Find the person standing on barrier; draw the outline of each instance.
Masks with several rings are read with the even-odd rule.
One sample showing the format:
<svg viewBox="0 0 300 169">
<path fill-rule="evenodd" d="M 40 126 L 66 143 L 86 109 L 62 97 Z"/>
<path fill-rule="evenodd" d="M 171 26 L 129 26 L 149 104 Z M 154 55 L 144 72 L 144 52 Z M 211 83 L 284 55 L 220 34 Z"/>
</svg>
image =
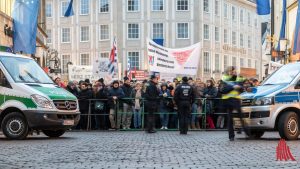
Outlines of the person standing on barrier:
<svg viewBox="0 0 300 169">
<path fill-rule="evenodd" d="M 156 133 L 155 129 L 155 118 L 154 113 L 157 112 L 159 100 L 159 90 L 157 87 L 158 82 L 158 78 L 154 75 L 152 75 L 149 84 L 146 89 L 145 96 L 146 102 L 146 106 L 148 111 L 147 120 L 147 127 L 146 132 L 151 133 Z"/>
<path fill-rule="evenodd" d="M 187 77 L 183 77 L 182 80 L 182 84 L 181 84 L 176 88 L 175 92 L 174 99 L 178 107 L 179 121 L 180 134 L 187 134 L 188 129 L 188 125 L 190 121 L 191 115 L 191 109 L 192 103 L 194 103 L 195 98 L 195 94 L 192 86 L 188 84 L 188 79 Z"/>
<path fill-rule="evenodd" d="M 108 94 L 108 102 L 110 110 L 109 113 L 109 118 L 112 130 L 113 129 L 118 130 L 120 125 L 120 120 L 119 122 L 118 120 L 116 125 L 115 117 L 118 107 L 118 101 L 124 97 L 124 93 L 122 89 L 119 86 L 119 81 L 115 80 L 114 82 L 113 80 L 112 88 L 109 89 Z"/>
<path fill-rule="evenodd" d="M 226 74 L 223 75 L 222 80 L 223 84 L 222 82 L 220 89 L 222 94 L 222 98 L 224 101 L 224 107 L 228 116 L 228 120 L 227 127 L 228 127 L 229 139 L 230 141 L 234 141 L 235 134 L 234 133 L 233 120 L 233 116 L 232 118 L 233 113 L 237 113 L 237 114 L 240 118 L 243 129 L 244 127 L 244 122 L 242 118 L 241 105 L 240 96 L 239 96 L 242 91 L 242 87 L 241 84 L 242 78 L 238 77 L 237 74 L 235 66 L 231 66 L 226 70 Z"/>
<path fill-rule="evenodd" d="M 79 103 L 79 107 L 81 114 L 81 118 L 79 124 L 80 129 L 87 129 L 87 124 L 89 109 L 90 107 L 89 103 L 89 99 L 92 99 L 93 97 L 93 93 L 88 88 L 88 84 L 85 82 L 84 81 L 81 85 L 81 91 L 79 93 L 78 97 Z"/>
<path fill-rule="evenodd" d="M 124 99 L 122 100 L 123 104 L 123 112 L 118 114 L 118 121 L 122 120 L 122 125 L 123 129 L 130 129 L 131 122 L 133 110 L 133 103 L 130 97 L 131 97 L 133 90 L 132 86 L 131 88 L 131 83 L 128 77 L 124 77 L 124 85 L 121 87 L 124 93 Z M 120 127 L 119 125 L 118 127 Z"/>
</svg>

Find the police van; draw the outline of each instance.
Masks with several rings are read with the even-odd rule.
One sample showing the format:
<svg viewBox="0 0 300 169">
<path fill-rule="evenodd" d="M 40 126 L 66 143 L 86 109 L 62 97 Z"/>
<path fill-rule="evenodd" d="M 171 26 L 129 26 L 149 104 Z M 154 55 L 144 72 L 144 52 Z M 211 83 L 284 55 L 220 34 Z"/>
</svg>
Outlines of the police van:
<svg viewBox="0 0 300 169">
<path fill-rule="evenodd" d="M 46 135 L 50 137 L 58 137 L 64 134 L 66 130 L 70 129 L 72 126 L 77 125 L 80 118 L 80 113 L 78 109 L 78 102 L 75 96 L 54 84 L 53 82 L 36 62 L 32 59 L 28 57 L 20 55 L 4 52 L 0 52 L 0 122 L 2 131 L 5 136 L 10 139 L 25 139 L 28 135 L 34 131 L 41 131 Z"/>
<path fill-rule="evenodd" d="M 289 140 L 296 140 L 300 134 L 299 129 L 300 107 L 300 63 L 292 63 L 283 66 L 276 71 L 267 78 L 260 86 L 253 88 L 249 92 L 241 93 L 242 101 L 242 106 L 243 118 L 245 126 L 251 130 L 246 130 L 246 134 L 251 137 L 256 138 L 262 137 L 265 131 L 279 131 L 280 137 Z M 241 122 L 239 118 L 234 118 L 234 122 L 235 128 L 241 128 Z"/>
</svg>

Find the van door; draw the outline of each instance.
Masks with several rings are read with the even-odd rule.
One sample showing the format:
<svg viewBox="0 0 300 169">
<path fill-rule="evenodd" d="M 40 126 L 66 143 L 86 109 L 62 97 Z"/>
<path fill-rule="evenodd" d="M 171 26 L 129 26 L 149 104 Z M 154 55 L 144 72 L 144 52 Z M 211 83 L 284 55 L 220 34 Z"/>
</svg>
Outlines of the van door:
<svg viewBox="0 0 300 169">
<path fill-rule="evenodd" d="M 0 108 L 3 103 L 4 103 L 5 99 L 5 91 L 7 91 L 9 87 L 10 89 L 11 87 L 2 70 L 0 68 Z"/>
</svg>

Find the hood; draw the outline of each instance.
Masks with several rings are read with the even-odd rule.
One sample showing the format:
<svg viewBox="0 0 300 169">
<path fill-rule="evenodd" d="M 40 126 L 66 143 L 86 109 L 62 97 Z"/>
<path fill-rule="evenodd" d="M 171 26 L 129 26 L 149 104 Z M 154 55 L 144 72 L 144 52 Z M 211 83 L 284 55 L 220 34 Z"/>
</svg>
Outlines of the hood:
<svg viewBox="0 0 300 169">
<path fill-rule="evenodd" d="M 44 85 L 44 86 L 40 84 L 36 85 L 32 84 L 27 84 L 27 85 L 36 90 L 46 95 L 52 100 L 76 100 L 77 98 L 72 94 L 66 90 L 62 88 L 58 87 L 54 85 Z"/>
<path fill-rule="evenodd" d="M 267 96 L 275 92 L 279 92 L 285 87 L 287 87 L 287 85 L 283 85 L 281 84 L 279 85 L 265 85 L 251 88 L 252 90 L 252 92 L 245 92 L 241 94 L 241 97 L 245 99 L 253 99 Z"/>
</svg>

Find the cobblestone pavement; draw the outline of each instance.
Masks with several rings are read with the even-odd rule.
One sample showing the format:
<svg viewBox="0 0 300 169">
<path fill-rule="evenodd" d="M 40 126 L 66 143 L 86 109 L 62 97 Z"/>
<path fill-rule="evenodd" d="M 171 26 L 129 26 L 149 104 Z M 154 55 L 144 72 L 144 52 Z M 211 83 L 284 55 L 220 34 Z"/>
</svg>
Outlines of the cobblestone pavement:
<svg viewBox="0 0 300 169">
<path fill-rule="evenodd" d="M 279 139 L 278 134 L 274 132 L 266 133 L 262 139 L 258 140 L 247 140 L 244 135 L 237 135 L 236 141 L 232 142 L 228 141 L 227 132 L 223 131 L 197 131 L 191 132 L 187 135 L 179 135 L 179 133 L 174 131 L 161 131 L 155 134 L 149 134 L 139 131 L 130 132 L 68 132 L 62 138 L 54 139 L 49 139 L 43 135 L 37 136 L 31 136 L 28 140 L 16 141 L 9 141 L 0 135 L 0 169 L 19 168 L 47 168 L 51 169 L 60 168 L 96 168 L 107 168 L 111 169 L 118 168 L 200 168 L 227 168 L 254 168 L 258 169 L 267 168 L 300 168 L 299 164 L 295 162 L 280 162 L 276 161 L 275 152 Z M 286 143 L 290 148 L 292 153 L 298 162 L 300 162 L 300 146 L 299 141 L 290 141 Z"/>
</svg>

